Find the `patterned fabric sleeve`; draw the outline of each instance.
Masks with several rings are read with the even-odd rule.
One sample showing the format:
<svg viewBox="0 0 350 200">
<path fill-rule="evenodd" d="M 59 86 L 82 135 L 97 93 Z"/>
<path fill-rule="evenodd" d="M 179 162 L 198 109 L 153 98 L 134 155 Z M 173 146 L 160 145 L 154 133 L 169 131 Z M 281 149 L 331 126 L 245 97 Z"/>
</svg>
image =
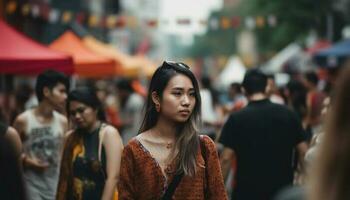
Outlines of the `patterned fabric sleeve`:
<svg viewBox="0 0 350 200">
<path fill-rule="evenodd" d="M 118 200 L 132 200 L 137 198 L 133 195 L 135 195 L 134 182 L 134 169 L 133 154 L 131 149 L 130 146 L 126 146 L 123 151 L 121 160 L 120 175 L 120 179 L 118 183 L 118 193 L 119 197 Z"/>
<path fill-rule="evenodd" d="M 64 147 L 63 154 L 61 161 L 60 172 L 56 196 L 56 200 L 63 200 L 68 199 L 69 188 L 72 187 L 71 182 L 72 172 L 71 165 L 72 161 L 71 160 L 72 158 L 71 151 L 73 143 L 73 139 L 72 137 L 68 137 Z"/>
<path fill-rule="evenodd" d="M 224 183 L 222 175 L 221 168 L 215 143 L 207 136 L 203 136 L 202 138 L 202 142 L 204 142 L 204 145 L 206 149 L 205 156 L 206 167 L 207 173 L 206 171 L 207 185 L 208 183 L 207 190 L 207 199 L 210 200 L 226 200 L 228 199 L 226 191 L 224 185 Z"/>
</svg>

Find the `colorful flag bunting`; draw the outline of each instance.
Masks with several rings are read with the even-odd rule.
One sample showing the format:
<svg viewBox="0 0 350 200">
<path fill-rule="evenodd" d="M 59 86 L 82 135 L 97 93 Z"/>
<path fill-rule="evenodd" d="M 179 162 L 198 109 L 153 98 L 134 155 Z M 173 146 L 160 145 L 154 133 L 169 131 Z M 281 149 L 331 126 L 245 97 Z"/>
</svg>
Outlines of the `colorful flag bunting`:
<svg viewBox="0 0 350 200">
<path fill-rule="evenodd" d="M 239 16 L 229 16 L 213 17 L 207 20 L 205 19 L 201 19 L 194 21 L 193 19 L 184 17 L 176 19 L 173 21 L 169 21 L 169 19 L 140 19 L 133 16 L 118 16 L 114 14 L 110 15 L 102 16 L 81 12 L 74 13 L 68 10 L 61 10 L 50 7 L 50 5 L 46 3 L 38 4 L 28 3 L 21 5 L 14 0 L 10 0 L 5 7 L 5 14 L 12 15 L 16 12 L 17 8 L 23 16 L 28 16 L 30 13 L 33 18 L 40 17 L 52 24 L 62 22 L 60 23 L 66 24 L 74 20 L 80 24 L 84 24 L 86 23 L 91 27 L 100 27 L 109 29 L 126 27 L 133 28 L 140 26 L 146 26 L 152 28 L 158 27 L 160 25 L 166 25 L 170 23 L 175 23 L 179 25 L 190 25 L 193 23 L 197 23 L 202 26 L 206 26 L 211 30 L 215 30 L 222 29 L 226 30 L 232 28 L 236 29 L 243 25 L 248 29 L 262 28 L 266 26 L 273 27 L 277 26 L 277 17 L 272 14 L 265 16 L 251 16 L 243 18 Z"/>
<path fill-rule="evenodd" d="M 245 24 L 246 28 L 250 29 L 250 30 L 254 29 L 256 25 L 255 22 L 254 18 L 250 17 L 247 17 L 245 20 Z"/>
<path fill-rule="evenodd" d="M 22 6 L 22 10 L 20 11 L 22 11 L 22 15 L 25 16 L 27 16 L 30 12 L 30 8 L 31 8 L 29 4 L 25 4 Z"/>
<path fill-rule="evenodd" d="M 49 23 L 53 24 L 58 22 L 59 18 L 59 14 L 60 14 L 59 10 L 55 9 L 51 9 L 51 11 L 50 11 L 48 19 Z"/>
<path fill-rule="evenodd" d="M 12 1 L 8 3 L 6 7 L 6 10 L 7 14 L 12 14 L 16 11 L 17 7 L 17 3 L 13 1 Z"/>
<path fill-rule="evenodd" d="M 39 17 L 40 13 L 40 9 L 38 5 L 32 5 L 31 9 L 31 13 L 34 18 L 35 18 Z"/>
<path fill-rule="evenodd" d="M 62 22 L 66 24 L 69 23 L 72 19 L 72 12 L 68 11 L 64 11 L 66 12 L 63 12 L 62 17 Z"/>
<path fill-rule="evenodd" d="M 265 23 L 265 21 L 264 17 L 260 16 L 259 16 L 257 17 L 256 18 L 256 26 L 260 28 L 264 27 Z"/>
</svg>

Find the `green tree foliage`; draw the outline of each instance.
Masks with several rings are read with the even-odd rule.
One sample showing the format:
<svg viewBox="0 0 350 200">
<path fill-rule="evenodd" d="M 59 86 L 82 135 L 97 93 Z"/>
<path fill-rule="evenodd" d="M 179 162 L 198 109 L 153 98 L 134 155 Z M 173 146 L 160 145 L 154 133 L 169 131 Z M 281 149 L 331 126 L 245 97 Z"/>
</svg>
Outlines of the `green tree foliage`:
<svg viewBox="0 0 350 200">
<path fill-rule="evenodd" d="M 195 39 L 195 44 L 190 51 L 194 56 L 218 55 L 229 55 L 235 52 L 235 37 L 241 29 L 246 28 L 243 20 L 247 17 L 253 17 L 262 16 L 266 19 L 267 16 L 272 15 L 276 17 L 277 21 L 277 25 L 273 27 L 269 26 L 266 21 L 264 26 L 255 28 L 254 32 L 257 38 L 258 48 L 258 53 L 263 54 L 269 52 L 275 52 L 283 48 L 291 42 L 296 41 L 303 42 L 305 38 L 311 30 L 315 30 L 319 37 L 327 37 L 327 16 L 332 18 L 333 24 L 333 36 L 332 40 L 338 40 L 341 36 L 341 29 L 344 24 L 344 18 L 339 12 L 334 9 L 335 0 L 295 0 L 291 1 L 285 0 L 241 0 L 240 4 L 235 8 L 224 8 L 220 11 L 213 13 L 211 17 L 228 16 L 226 17 L 239 16 L 241 19 L 241 24 L 239 29 L 217 30 L 209 30 L 206 34 Z"/>
</svg>

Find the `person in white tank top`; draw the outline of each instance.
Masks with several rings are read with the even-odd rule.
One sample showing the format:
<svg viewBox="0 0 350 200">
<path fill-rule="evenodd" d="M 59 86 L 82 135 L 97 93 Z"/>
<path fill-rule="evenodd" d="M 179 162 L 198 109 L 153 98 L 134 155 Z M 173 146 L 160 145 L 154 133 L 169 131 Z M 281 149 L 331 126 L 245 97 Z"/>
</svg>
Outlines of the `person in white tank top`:
<svg viewBox="0 0 350 200">
<path fill-rule="evenodd" d="M 67 91 L 69 88 L 69 80 L 65 75 L 59 72 L 48 70 L 38 76 L 36 86 L 36 93 L 39 103 L 37 107 L 26 111 L 19 115 L 14 122 L 14 126 L 20 134 L 23 144 L 22 160 L 24 171 L 24 179 L 29 200 L 48 200 L 55 199 L 57 185 L 58 179 L 59 165 L 61 157 L 64 134 L 67 130 L 68 124 L 66 117 L 58 112 L 64 110 L 67 97 Z"/>
</svg>

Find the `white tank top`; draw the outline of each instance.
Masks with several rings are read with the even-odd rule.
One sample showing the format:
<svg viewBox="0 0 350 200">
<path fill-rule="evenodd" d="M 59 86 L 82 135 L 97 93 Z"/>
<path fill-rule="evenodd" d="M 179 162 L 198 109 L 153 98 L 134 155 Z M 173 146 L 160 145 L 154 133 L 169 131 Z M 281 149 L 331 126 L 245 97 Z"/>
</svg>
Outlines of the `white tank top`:
<svg viewBox="0 0 350 200">
<path fill-rule="evenodd" d="M 42 173 L 38 173 L 29 169 L 24 171 L 24 176 L 26 183 L 28 186 L 29 200 L 38 198 L 33 195 L 34 194 L 39 195 L 45 199 L 54 199 L 56 193 L 56 189 L 58 180 L 59 169 L 63 145 L 64 131 L 59 119 L 60 117 L 58 113 L 56 112 L 53 113 L 53 117 L 51 123 L 45 124 L 39 122 L 34 114 L 34 110 L 32 109 L 25 112 L 27 118 L 27 122 L 26 136 L 23 147 L 23 151 L 31 158 L 36 159 L 40 162 L 49 164 L 49 168 Z"/>
</svg>

